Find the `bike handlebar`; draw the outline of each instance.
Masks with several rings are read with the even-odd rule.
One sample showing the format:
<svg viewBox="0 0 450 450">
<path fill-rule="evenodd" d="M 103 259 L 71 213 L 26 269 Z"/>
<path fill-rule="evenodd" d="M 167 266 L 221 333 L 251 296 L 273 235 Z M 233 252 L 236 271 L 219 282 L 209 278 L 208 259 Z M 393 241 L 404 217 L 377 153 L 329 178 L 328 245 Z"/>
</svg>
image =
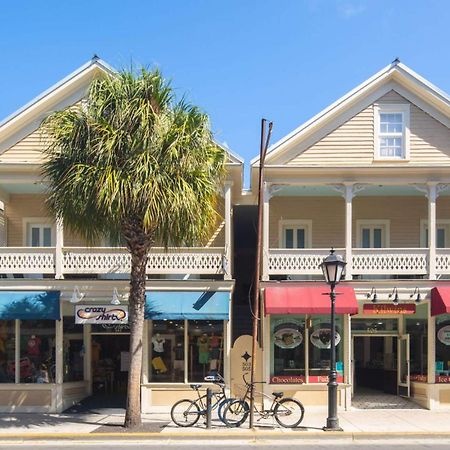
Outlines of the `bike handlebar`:
<svg viewBox="0 0 450 450">
<path fill-rule="evenodd" d="M 244 373 L 242 378 L 243 378 L 244 383 L 248 386 L 252 385 L 246 380 L 246 375 L 248 375 L 248 371 L 247 373 Z M 263 381 L 254 381 L 253 384 L 264 384 L 267 382 Z"/>
</svg>

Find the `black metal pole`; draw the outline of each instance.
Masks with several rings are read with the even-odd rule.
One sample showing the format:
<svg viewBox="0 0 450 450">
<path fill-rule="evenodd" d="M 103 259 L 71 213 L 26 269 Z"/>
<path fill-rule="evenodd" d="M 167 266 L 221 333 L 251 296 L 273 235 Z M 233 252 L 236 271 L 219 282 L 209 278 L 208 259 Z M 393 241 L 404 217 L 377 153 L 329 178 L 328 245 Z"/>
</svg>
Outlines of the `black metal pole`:
<svg viewBox="0 0 450 450">
<path fill-rule="evenodd" d="M 339 420 L 337 414 L 337 391 L 338 385 L 337 381 L 336 360 L 336 354 L 335 337 L 336 333 L 335 312 L 335 300 L 336 302 L 335 284 L 331 284 L 330 296 L 331 304 L 331 318 L 330 361 L 330 367 L 328 387 L 328 414 L 326 427 L 324 427 L 324 431 L 342 431 L 339 425 Z"/>
<path fill-rule="evenodd" d="M 206 428 L 209 429 L 211 428 L 212 405 L 212 390 L 211 388 L 207 388 L 206 408 Z"/>
</svg>

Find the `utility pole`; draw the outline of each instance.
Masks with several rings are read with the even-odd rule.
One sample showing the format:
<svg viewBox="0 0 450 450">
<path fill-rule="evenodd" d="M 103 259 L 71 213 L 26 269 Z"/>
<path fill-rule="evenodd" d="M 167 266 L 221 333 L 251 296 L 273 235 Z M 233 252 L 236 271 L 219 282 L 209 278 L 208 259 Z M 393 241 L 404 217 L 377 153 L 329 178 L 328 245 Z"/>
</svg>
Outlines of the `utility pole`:
<svg viewBox="0 0 450 450">
<path fill-rule="evenodd" d="M 253 321 L 252 344 L 251 374 L 250 405 L 250 422 L 249 427 L 253 429 L 254 423 L 254 406 L 255 398 L 254 394 L 256 365 L 256 355 L 258 342 L 258 338 L 260 294 L 260 279 L 262 248 L 263 195 L 264 167 L 266 154 L 269 144 L 272 131 L 273 123 L 269 121 L 268 128 L 268 132 L 266 137 L 266 119 L 262 119 L 261 124 L 260 156 L 259 167 L 258 202 L 257 240 L 254 286 L 253 309 Z"/>
</svg>

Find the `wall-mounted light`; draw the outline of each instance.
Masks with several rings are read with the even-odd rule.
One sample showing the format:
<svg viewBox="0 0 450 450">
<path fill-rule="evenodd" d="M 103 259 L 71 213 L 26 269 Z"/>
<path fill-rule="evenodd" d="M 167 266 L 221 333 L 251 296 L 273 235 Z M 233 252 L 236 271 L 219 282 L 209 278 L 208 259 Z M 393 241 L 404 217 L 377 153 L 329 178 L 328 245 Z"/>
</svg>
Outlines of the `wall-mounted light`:
<svg viewBox="0 0 450 450">
<path fill-rule="evenodd" d="M 117 288 L 114 288 L 113 290 L 113 294 L 111 302 L 112 305 L 120 305 L 121 303 L 119 298 L 119 294 L 118 293 Z"/>
<path fill-rule="evenodd" d="M 398 305 L 399 303 L 399 299 L 397 287 L 394 287 L 394 288 L 391 294 L 388 295 L 389 299 L 391 299 L 393 297 L 392 301 L 394 305 Z"/>
<path fill-rule="evenodd" d="M 367 299 L 371 299 L 372 303 L 376 303 L 377 301 L 377 293 L 376 288 L 372 287 L 371 292 L 366 294 L 367 298 Z"/>
<path fill-rule="evenodd" d="M 416 297 L 415 302 L 418 303 L 422 302 L 421 301 L 421 296 L 420 291 L 418 287 L 417 286 L 412 294 L 410 294 L 410 299 L 412 299 L 415 295 Z"/>
<path fill-rule="evenodd" d="M 70 303 L 74 304 L 78 303 L 85 297 L 85 293 L 80 293 L 79 288 L 78 286 L 75 286 L 71 297 Z"/>
</svg>

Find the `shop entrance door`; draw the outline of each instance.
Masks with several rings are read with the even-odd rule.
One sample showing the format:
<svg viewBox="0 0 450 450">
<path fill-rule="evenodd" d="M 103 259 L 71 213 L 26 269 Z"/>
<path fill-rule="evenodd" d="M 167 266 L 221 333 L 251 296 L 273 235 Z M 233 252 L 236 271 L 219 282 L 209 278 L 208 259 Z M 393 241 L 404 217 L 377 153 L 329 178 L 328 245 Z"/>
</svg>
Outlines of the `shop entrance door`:
<svg viewBox="0 0 450 450">
<path fill-rule="evenodd" d="M 397 369 L 398 377 L 398 395 L 405 397 L 410 397 L 410 337 L 408 333 L 407 335 L 403 335 L 398 338 L 398 359 L 397 363 L 398 365 Z"/>
</svg>

